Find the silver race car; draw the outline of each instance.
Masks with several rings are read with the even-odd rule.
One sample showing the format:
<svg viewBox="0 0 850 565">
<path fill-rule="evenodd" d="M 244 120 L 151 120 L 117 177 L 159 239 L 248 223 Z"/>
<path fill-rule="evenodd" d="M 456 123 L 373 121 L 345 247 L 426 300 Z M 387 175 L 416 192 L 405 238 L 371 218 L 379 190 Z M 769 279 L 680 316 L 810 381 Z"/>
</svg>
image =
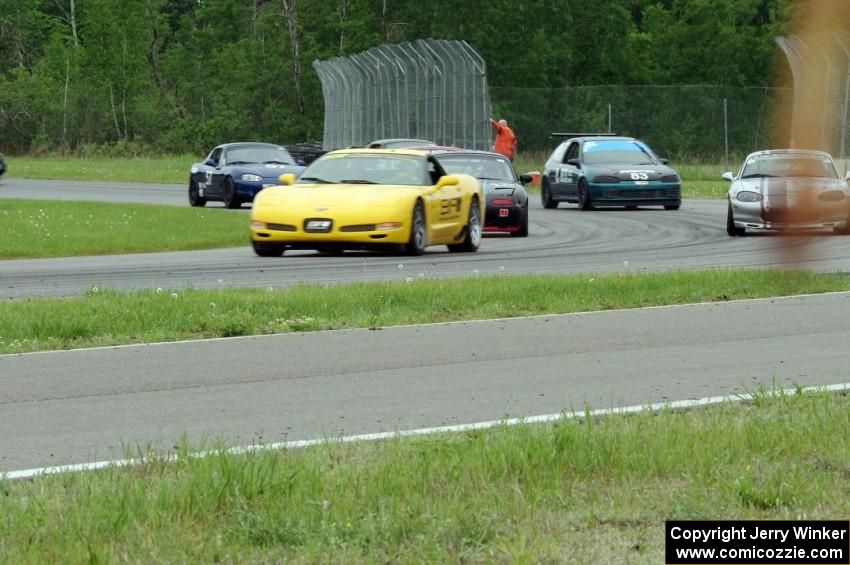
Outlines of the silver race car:
<svg viewBox="0 0 850 565">
<path fill-rule="evenodd" d="M 754 152 L 746 158 L 738 174 L 726 171 L 721 177 L 731 182 L 728 193 L 727 233 L 731 236 L 744 236 L 747 230 L 806 230 L 831 229 L 836 232 L 845 233 L 850 229 L 850 188 L 846 179 L 839 175 L 831 156 L 827 153 L 813 150 L 781 149 Z"/>
</svg>

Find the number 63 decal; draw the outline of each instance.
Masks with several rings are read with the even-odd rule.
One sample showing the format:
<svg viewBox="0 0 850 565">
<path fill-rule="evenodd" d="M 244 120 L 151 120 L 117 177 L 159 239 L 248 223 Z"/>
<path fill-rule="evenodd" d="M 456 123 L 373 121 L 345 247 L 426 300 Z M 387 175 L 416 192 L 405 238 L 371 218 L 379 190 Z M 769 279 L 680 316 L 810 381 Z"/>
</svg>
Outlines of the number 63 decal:
<svg viewBox="0 0 850 565">
<path fill-rule="evenodd" d="M 648 174 L 644 172 L 632 172 L 631 171 L 630 176 L 632 180 L 648 180 Z"/>
</svg>

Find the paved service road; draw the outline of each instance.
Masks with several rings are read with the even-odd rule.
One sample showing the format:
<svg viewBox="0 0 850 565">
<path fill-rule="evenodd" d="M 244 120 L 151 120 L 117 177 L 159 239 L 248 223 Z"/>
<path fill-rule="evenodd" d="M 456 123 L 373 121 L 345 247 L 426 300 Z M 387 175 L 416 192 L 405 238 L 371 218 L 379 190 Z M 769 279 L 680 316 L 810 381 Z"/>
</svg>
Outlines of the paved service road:
<svg viewBox="0 0 850 565">
<path fill-rule="evenodd" d="M 726 203 L 721 200 L 685 200 L 680 211 L 667 211 L 657 208 L 630 210 L 613 209 L 584 212 L 566 204 L 555 210 L 544 210 L 533 198 L 529 238 L 486 237 L 478 254 L 453 254 L 438 246 L 421 257 L 352 253 L 331 257 L 307 251 L 289 252 L 282 258 L 258 258 L 248 246 L 227 249 L 134 255 L 3 261 L 0 271 L 0 299 L 40 295 L 73 295 L 95 286 L 129 289 L 164 287 L 214 288 L 224 286 L 281 287 L 300 282 L 329 283 L 485 274 L 627 272 L 742 267 L 770 267 L 796 265 L 820 271 L 850 272 L 850 236 L 788 236 L 762 235 L 732 239 L 725 234 Z M 71 187 L 57 181 L 6 180 L 0 186 L 0 197 L 31 195 L 84 195 L 93 199 L 171 203 L 186 206 L 184 186 L 176 185 L 111 185 L 104 183 L 81 183 Z M 790 251 L 806 251 L 805 256 L 786 253 Z"/>
<path fill-rule="evenodd" d="M 205 435 L 243 444 L 404 429 L 551 413 L 567 409 L 600 408 L 753 391 L 761 384 L 784 387 L 849 382 L 846 350 L 850 339 L 850 293 L 492 321 L 364 330 L 323 332 L 7 356 L 0 356 L 0 471 L 124 457 L 121 444 L 171 446 L 184 431 L 195 442 Z"/>
<path fill-rule="evenodd" d="M 165 184 L 97 182 L 87 181 L 68 181 L 21 179 L 5 178 L 0 181 L 0 199 L 5 198 L 49 200 L 67 200 L 161 204 L 170 205 L 188 205 L 187 185 Z M 223 206 L 219 203 L 211 203 L 210 206 Z"/>
</svg>

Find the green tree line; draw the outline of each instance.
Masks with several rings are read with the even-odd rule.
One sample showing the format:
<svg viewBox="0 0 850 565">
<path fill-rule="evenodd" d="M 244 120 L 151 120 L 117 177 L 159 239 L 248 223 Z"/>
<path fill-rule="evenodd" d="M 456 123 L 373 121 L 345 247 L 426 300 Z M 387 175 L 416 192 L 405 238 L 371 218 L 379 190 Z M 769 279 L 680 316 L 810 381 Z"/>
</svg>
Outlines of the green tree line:
<svg viewBox="0 0 850 565">
<path fill-rule="evenodd" d="M 707 84 L 736 87 L 776 85 L 775 69 L 782 56 L 773 39 L 784 32 L 792 14 L 793 0 L 462 0 L 71 0 L 0 0 L 0 150 L 12 153 L 65 151 L 110 147 L 123 151 L 198 152 L 223 141 L 254 139 L 285 143 L 320 139 L 323 120 L 321 85 L 310 62 L 355 53 L 383 43 L 429 38 L 466 40 L 486 59 L 492 92 L 530 88 L 544 97 L 547 89 L 599 85 Z M 515 104 L 500 101 L 494 93 L 494 107 L 510 113 Z"/>
</svg>

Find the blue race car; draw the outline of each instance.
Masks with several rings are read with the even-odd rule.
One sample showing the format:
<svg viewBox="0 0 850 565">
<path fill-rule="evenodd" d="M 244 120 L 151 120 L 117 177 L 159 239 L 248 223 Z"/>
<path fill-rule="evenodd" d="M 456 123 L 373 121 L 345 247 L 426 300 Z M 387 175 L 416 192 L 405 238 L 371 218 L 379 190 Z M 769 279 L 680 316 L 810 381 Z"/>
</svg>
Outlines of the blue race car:
<svg viewBox="0 0 850 565">
<path fill-rule="evenodd" d="M 205 206 L 208 201 L 222 201 L 227 208 L 237 208 L 246 202 L 252 202 L 256 194 L 264 188 L 280 184 L 279 179 L 280 175 L 291 172 L 298 177 L 305 167 L 297 163 L 284 147 L 272 144 L 252 142 L 221 144 L 214 148 L 203 163 L 196 163 L 191 166 L 188 193 L 190 206 Z"/>
<path fill-rule="evenodd" d="M 575 203 L 583 210 L 589 210 L 597 206 L 617 206 L 631 208 L 647 205 L 659 205 L 668 210 L 680 209 L 681 201 L 681 180 L 676 171 L 667 166 L 667 160 L 659 158 L 643 141 L 628 137 L 599 134 L 553 134 L 569 138 L 559 145 L 547 160 L 541 180 L 541 197 L 544 208 L 556 208 L 561 201 Z"/>
</svg>

